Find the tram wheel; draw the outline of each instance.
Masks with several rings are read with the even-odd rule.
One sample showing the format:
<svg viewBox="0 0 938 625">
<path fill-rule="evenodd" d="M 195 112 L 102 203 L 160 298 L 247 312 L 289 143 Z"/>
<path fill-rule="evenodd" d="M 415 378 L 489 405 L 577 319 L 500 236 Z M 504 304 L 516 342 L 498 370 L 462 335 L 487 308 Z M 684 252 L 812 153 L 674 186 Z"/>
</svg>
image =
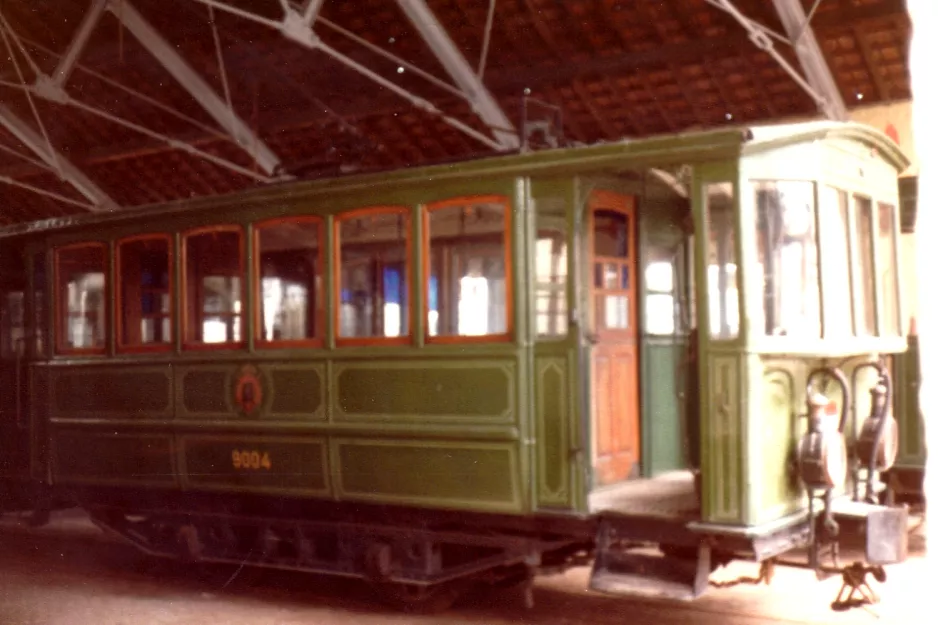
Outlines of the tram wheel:
<svg viewBox="0 0 938 625">
<path fill-rule="evenodd" d="M 464 593 L 467 587 L 466 582 L 459 580 L 430 585 L 424 585 L 401 583 L 376 583 L 372 585 L 384 603 L 400 611 L 417 614 L 434 614 L 442 612 L 450 608 Z"/>
</svg>

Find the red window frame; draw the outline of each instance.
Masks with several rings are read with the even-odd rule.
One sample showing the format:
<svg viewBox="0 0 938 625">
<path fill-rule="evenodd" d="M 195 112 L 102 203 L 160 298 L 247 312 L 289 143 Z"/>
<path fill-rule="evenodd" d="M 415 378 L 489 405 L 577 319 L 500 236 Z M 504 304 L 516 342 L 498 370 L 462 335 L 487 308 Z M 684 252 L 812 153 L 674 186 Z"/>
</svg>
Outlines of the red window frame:
<svg viewBox="0 0 938 625">
<path fill-rule="evenodd" d="M 512 272 L 512 240 L 511 232 L 512 205 L 509 197 L 502 195 L 475 195 L 455 197 L 425 205 L 422 213 L 423 235 L 422 254 L 423 274 L 422 278 L 424 294 L 422 315 L 425 328 L 425 341 L 429 344 L 486 343 L 510 342 L 514 335 L 514 288 Z M 429 330 L 430 279 L 432 275 L 430 263 L 430 216 L 432 212 L 447 208 L 481 203 L 502 204 L 504 208 L 504 245 L 506 330 L 504 333 L 475 336 L 443 335 L 431 336 Z"/>
<path fill-rule="evenodd" d="M 109 305 L 111 285 L 109 266 L 110 254 L 109 243 L 98 241 L 90 241 L 61 246 L 54 249 L 54 269 L 55 328 L 54 329 L 56 353 L 64 355 L 102 355 L 106 353 L 111 323 Z M 62 278 L 60 264 L 62 253 L 82 248 L 101 248 L 104 253 L 104 263 L 103 267 L 104 279 L 103 299 L 105 303 L 104 311 L 104 329 L 103 334 L 104 344 L 100 347 L 78 348 L 70 348 L 65 345 L 65 337 L 63 333 L 67 304 L 61 295 Z"/>
<path fill-rule="evenodd" d="M 404 206 L 377 206 L 350 210 L 336 215 L 333 224 L 333 320 L 336 346 L 407 345 L 412 343 L 414 335 L 412 310 L 413 306 L 412 277 L 413 268 L 412 257 L 413 240 L 412 231 L 412 208 Z M 404 335 L 397 337 L 340 337 L 341 293 L 341 226 L 344 221 L 369 215 L 381 215 L 384 214 L 400 214 L 404 216 L 406 237 L 405 244 L 405 282 L 408 294 L 407 323 L 408 332 Z"/>
<path fill-rule="evenodd" d="M 170 352 L 175 346 L 176 325 L 175 263 L 174 244 L 172 235 L 162 233 L 156 234 L 145 234 L 126 237 L 118 240 L 115 245 L 116 287 L 116 313 L 115 326 L 117 351 L 124 353 Z M 170 323 L 170 335 L 173 339 L 169 343 L 125 344 L 123 340 L 123 323 L 124 299 L 122 274 L 121 251 L 122 246 L 126 244 L 150 240 L 163 240 L 167 241 L 168 267 L 168 284 L 167 289 L 170 299 L 168 316 Z"/>
<path fill-rule="evenodd" d="M 187 242 L 190 237 L 213 233 L 234 232 L 239 236 L 239 249 L 238 269 L 241 282 L 241 301 L 246 303 L 247 289 L 247 278 L 245 264 L 245 228 L 239 225 L 229 224 L 200 227 L 188 230 L 182 233 L 180 251 L 181 267 L 182 321 L 183 349 L 191 351 L 210 351 L 240 349 L 246 345 L 246 317 L 244 307 L 238 315 L 241 319 L 242 337 L 240 341 L 229 341 L 221 343 L 206 343 L 199 341 L 195 341 L 189 336 L 190 304 L 188 293 L 188 259 Z"/>
<path fill-rule="evenodd" d="M 325 325 L 326 317 L 323 286 L 321 278 L 325 276 L 325 248 L 327 230 L 325 226 L 325 220 L 317 216 L 294 216 L 273 218 L 257 222 L 253 226 L 254 231 L 253 244 L 254 256 L 253 271 L 255 299 L 254 306 L 255 330 L 255 342 L 258 347 L 266 349 L 289 348 L 309 348 L 322 347 L 324 343 Z M 320 274 L 320 284 L 316 288 L 315 326 L 317 331 L 313 338 L 298 339 L 263 340 L 263 324 L 261 300 L 262 296 L 262 280 L 260 262 L 260 231 L 266 228 L 274 227 L 285 223 L 312 223 L 318 225 L 318 262 Z"/>
</svg>

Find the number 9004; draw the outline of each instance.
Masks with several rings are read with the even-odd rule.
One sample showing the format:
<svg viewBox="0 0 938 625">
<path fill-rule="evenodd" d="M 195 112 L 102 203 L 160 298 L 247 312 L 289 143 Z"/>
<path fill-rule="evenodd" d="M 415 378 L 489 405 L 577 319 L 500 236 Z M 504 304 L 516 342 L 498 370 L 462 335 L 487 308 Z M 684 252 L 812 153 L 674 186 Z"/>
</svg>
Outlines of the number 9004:
<svg viewBox="0 0 938 625">
<path fill-rule="evenodd" d="M 271 466 L 270 456 L 267 452 L 260 452 L 256 450 L 236 450 L 231 451 L 232 464 L 235 469 L 244 470 L 270 470 Z"/>
</svg>

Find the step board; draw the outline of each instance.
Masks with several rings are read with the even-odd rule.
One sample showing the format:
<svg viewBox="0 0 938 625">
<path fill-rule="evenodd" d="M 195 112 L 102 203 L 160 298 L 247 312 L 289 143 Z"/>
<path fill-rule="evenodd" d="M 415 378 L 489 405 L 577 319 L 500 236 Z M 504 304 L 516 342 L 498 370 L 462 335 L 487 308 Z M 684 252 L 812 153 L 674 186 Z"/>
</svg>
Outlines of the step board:
<svg viewBox="0 0 938 625">
<path fill-rule="evenodd" d="M 711 568 L 709 546 L 701 543 L 696 549 L 690 548 L 686 557 L 666 556 L 655 547 L 647 548 L 620 549 L 614 542 L 609 540 L 608 528 L 604 528 L 602 524 L 599 530 L 600 536 L 599 545 L 591 574 L 589 586 L 590 590 L 613 595 L 691 601 L 700 596 L 707 590 Z"/>
</svg>

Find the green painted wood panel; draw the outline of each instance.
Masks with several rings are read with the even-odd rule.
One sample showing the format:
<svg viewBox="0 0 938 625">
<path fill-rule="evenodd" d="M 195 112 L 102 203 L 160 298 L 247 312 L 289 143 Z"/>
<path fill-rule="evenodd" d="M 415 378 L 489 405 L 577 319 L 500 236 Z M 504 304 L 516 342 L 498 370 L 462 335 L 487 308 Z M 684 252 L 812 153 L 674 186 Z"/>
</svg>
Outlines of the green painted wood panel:
<svg viewBox="0 0 938 625">
<path fill-rule="evenodd" d="M 759 475 L 762 479 L 753 479 L 751 522 L 755 524 L 771 522 L 794 512 L 801 506 L 803 489 L 792 467 L 797 442 L 805 428 L 804 419 L 799 418 L 799 405 L 803 403 L 803 386 L 796 386 L 796 376 L 790 363 L 786 366 L 767 362 L 761 372 L 761 376 L 754 376 L 752 390 L 755 396 L 752 401 L 758 408 L 751 417 L 752 444 L 756 452 L 751 459 L 755 469 L 749 473 L 753 477 Z"/>
<path fill-rule="evenodd" d="M 287 364 L 263 365 L 259 367 L 262 374 L 261 379 L 270 381 L 270 397 L 267 411 L 262 411 L 261 415 L 280 420 L 324 420 L 326 416 L 325 387 L 325 366 L 320 363 L 291 363 Z"/>
<path fill-rule="evenodd" d="M 704 412 L 706 416 L 702 433 L 704 441 L 704 453 L 702 459 L 702 484 L 703 492 L 702 517 L 705 522 L 736 524 L 743 523 L 743 498 L 742 487 L 745 482 L 742 478 L 742 429 L 740 369 L 739 358 L 735 355 L 711 355 L 707 360 L 707 394 L 704 400 L 712 409 Z"/>
<path fill-rule="evenodd" d="M 524 509 L 519 480 L 518 447 L 511 444 L 452 442 L 440 442 L 430 446 L 420 442 L 373 440 L 334 439 L 332 449 L 334 466 L 337 470 L 337 494 L 340 499 L 391 502 L 403 504 L 489 511 L 520 512 Z"/>
<path fill-rule="evenodd" d="M 52 398 L 52 417 L 61 419 L 90 417 L 95 418 L 117 417 L 124 418 L 166 418 L 171 415 L 172 391 L 171 372 L 169 366 L 122 366 L 94 367 L 50 368 L 50 379 Z"/>
<path fill-rule="evenodd" d="M 71 483 L 130 485 L 177 485 L 172 437 L 164 434 L 114 434 L 99 432 L 61 431 L 53 432 L 53 477 L 57 482 Z"/>
<path fill-rule="evenodd" d="M 683 421 L 683 405 L 678 396 L 679 373 L 677 369 L 681 366 L 686 350 L 684 341 L 668 337 L 647 337 L 643 338 L 641 357 L 642 371 L 642 393 L 643 475 L 650 477 L 666 472 L 687 467 L 685 449 L 685 429 Z"/>
<path fill-rule="evenodd" d="M 571 451 L 570 437 L 572 405 L 568 359 L 561 356 L 544 356 L 535 358 L 536 379 L 535 391 L 537 502 L 539 507 L 573 508 L 575 502 L 571 486 L 574 457 Z"/>
<path fill-rule="evenodd" d="M 909 336 L 909 352 L 895 356 L 894 383 L 896 392 L 895 415 L 899 425 L 899 451 L 895 465 L 900 468 L 914 468 L 924 470 L 926 455 L 924 424 L 919 402 L 920 374 L 918 339 L 914 336 Z"/>
<path fill-rule="evenodd" d="M 176 366 L 176 374 L 179 399 L 177 406 L 177 415 L 183 417 L 233 417 L 235 413 L 231 395 L 231 381 L 237 370 L 237 365 L 202 365 Z"/>
<path fill-rule="evenodd" d="M 181 474 L 186 485 L 221 490 L 234 490 L 246 492 L 292 493 L 310 496 L 321 496 L 330 494 L 327 461 L 327 446 L 323 438 L 279 437 L 251 435 L 183 435 L 179 440 Z"/>
<path fill-rule="evenodd" d="M 444 420 L 454 422 L 473 420 L 511 422 L 515 419 L 516 367 L 512 362 L 471 361 L 411 361 L 387 362 L 375 361 L 336 363 L 333 368 L 333 386 L 335 390 L 334 414 L 337 420 L 365 418 L 379 420 L 397 419 Z"/>
</svg>

